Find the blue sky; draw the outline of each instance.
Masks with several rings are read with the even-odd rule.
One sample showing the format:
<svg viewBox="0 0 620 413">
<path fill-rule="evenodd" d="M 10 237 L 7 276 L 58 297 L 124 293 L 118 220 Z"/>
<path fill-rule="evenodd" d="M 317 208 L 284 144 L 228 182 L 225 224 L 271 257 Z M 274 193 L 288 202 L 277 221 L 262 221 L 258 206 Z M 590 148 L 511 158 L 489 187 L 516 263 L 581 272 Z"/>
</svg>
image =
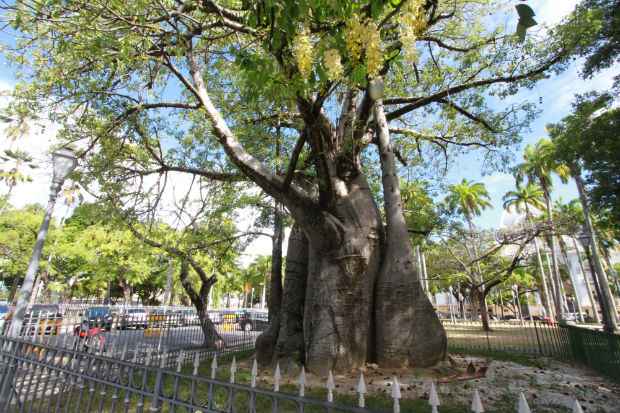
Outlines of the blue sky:
<svg viewBox="0 0 620 413">
<path fill-rule="evenodd" d="M 516 163 L 520 160 L 521 152 L 526 144 L 535 142 L 540 138 L 545 136 L 545 124 L 559 121 L 563 117 L 570 113 L 570 107 L 575 94 L 595 90 L 608 89 L 612 83 L 612 71 L 603 72 L 589 80 L 584 80 L 579 77 L 580 61 L 576 61 L 569 69 L 560 75 L 540 82 L 535 88 L 523 91 L 514 98 L 518 100 L 527 100 L 538 102 L 540 96 L 544 102 L 538 107 L 543 111 L 531 126 L 531 130 L 523 134 L 523 145 L 514 149 Z M 458 182 L 463 178 L 486 183 L 494 208 L 485 211 L 475 222 L 481 227 L 488 228 L 499 226 L 502 214 L 501 201 L 503 195 L 514 187 L 514 181 L 511 175 L 496 173 L 485 176 L 482 175 L 482 154 L 474 152 L 453 160 L 447 179 L 448 183 Z M 528 2 L 536 12 L 538 23 L 551 25 L 557 23 L 574 8 L 576 0 L 532 0 Z M 45 172 L 46 168 L 41 168 L 40 175 L 35 176 L 35 183 L 16 192 L 16 196 L 20 200 L 12 200 L 17 204 L 45 201 L 49 179 Z M 0 90 L 11 88 L 15 83 L 15 72 L 0 55 Z M 560 197 L 566 200 L 576 197 L 576 190 L 572 182 L 565 186 L 557 181 L 553 195 L 555 199 Z M 41 151 L 41 136 L 25 142 L 26 149 L 39 150 L 40 157 L 48 156 Z M 0 43 L 13 43 L 10 34 L 0 32 Z M 4 148 L 0 141 L 0 149 Z"/>
</svg>

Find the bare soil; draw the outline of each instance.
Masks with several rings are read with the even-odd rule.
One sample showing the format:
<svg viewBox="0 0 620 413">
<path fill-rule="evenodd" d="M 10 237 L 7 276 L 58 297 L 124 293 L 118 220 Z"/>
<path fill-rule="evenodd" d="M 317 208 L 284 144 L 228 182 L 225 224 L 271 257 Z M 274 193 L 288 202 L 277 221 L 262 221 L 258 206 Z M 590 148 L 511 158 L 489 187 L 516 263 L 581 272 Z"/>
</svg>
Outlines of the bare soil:
<svg viewBox="0 0 620 413">
<path fill-rule="evenodd" d="M 389 402 L 394 375 L 399 379 L 403 400 L 427 400 L 431 381 L 437 382 L 437 389 L 442 406 L 457 408 L 449 411 L 461 411 L 458 407 L 470 406 L 474 389 L 478 389 L 486 411 L 510 412 L 515 411 L 519 393 L 523 392 L 532 410 L 537 412 L 570 412 L 575 398 L 579 400 L 584 412 L 615 413 L 620 411 L 620 384 L 614 383 L 591 370 L 545 358 L 529 359 L 524 363 L 520 362 L 495 360 L 482 357 L 452 355 L 449 360 L 440 366 L 428 369 L 383 369 L 371 364 L 363 370 L 368 393 L 367 397 L 373 395 L 383 397 Z M 349 395 L 353 401 L 357 397 L 355 393 L 360 370 L 335 375 L 336 394 Z M 282 366 L 282 385 L 291 389 L 298 381 L 300 369 L 296 366 Z M 326 378 L 306 373 L 306 389 L 325 389 Z M 259 374 L 259 386 L 265 388 L 273 387 L 273 371 L 261 370 Z M 239 362 L 241 370 L 251 369 L 251 359 Z M 481 373 L 485 376 L 477 378 L 471 377 Z"/>
</svg>

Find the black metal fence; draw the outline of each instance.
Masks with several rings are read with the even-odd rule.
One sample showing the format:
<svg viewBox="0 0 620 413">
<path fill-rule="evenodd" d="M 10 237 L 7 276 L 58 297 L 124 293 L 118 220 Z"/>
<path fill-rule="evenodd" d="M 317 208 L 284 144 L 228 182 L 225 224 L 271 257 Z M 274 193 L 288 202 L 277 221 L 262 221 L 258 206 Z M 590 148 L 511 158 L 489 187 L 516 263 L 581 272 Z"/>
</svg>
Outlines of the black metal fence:
<svg viewBox="0 0 620 413">
<path fill-rule="evenodd" d="M 256 338 L 268 325 L 266 313 L 244 310 L 218 310 L 210 311 L 207 319 L 200 320 L 195 311 L 184 307 L 165 308 L 86 306 L 34 305 L 27 310 L 19 336 L 28 341 L 42 343 L 66 348 L 69 342 L 83 350 L 93 348 L 101 352 L 119 354 L 123 351 L 131 358 L 135 352 L 142 360 L 148 352 L 177 352 L 182 350 L 199 349 L 207 354 L 214 350 L 222 353 L 253 349 Z M 8 313 L 0 331 L 8 332 L 12 321 L 12 314 Z"/>
<path fill-rule="evenodd" d="M 620 339 L 619 335 L 582 327 L 537 321 L 490 322 L 490 331 L 484 331 L 481 322 L 469 321 L 459 321 L 453 322 L 447 321 L 443 324 L 447 334 L 449 351 L 491 354 L 503 353 L 550 357 L 565 361 L 575 361 L 590 367 L 620 382 Z"/>
<path fill-rule="evenodd" d="M 182 372 L 182 360 L 177 358 L 174 370 L 166 368 L 171 357 L 163 352 L 141 364 L 121 357 L 109 357 L 71 349 L 54 347 L 40 343 L 34 344 L 25 340 L 0 337 L 0 411 L 8 413 L 19 412 L 137 412 L 185 412 L 189 413 L 212 412 L 330 412 L 369 413 L 367 409 L 341 405 L 331 402 L 256 388 L 255 381 L 250 385 L 235 384 L 234 374 L 229 377 L 228 382 L 198 374 L 199 367 L 189 374 Z"/>
</svg>

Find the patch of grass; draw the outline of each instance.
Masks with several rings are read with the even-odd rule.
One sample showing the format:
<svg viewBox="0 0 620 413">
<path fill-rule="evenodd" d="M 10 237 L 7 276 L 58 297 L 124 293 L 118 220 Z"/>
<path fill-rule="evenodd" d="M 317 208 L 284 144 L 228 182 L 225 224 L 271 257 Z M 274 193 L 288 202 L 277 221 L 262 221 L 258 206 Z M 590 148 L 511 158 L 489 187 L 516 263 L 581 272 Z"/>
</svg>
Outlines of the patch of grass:
<svg viewBox="0 0 620 413">
<path fill-rule="evenodd" d="M 536 357 L 529 355 L 518 353 L 513 353 L 497 351 L 486 351 L 482 350 L 478 351 L 474 350 L 470 351 L 451 351 L 452 354 L 458 354 L 464 357 L 471 356 L 481 357 L 500 361 L 513 362 L 525 366 L 533 367 L 541 369 L 549 366 L 549 362 L 546 358 Z"/>
</svg>

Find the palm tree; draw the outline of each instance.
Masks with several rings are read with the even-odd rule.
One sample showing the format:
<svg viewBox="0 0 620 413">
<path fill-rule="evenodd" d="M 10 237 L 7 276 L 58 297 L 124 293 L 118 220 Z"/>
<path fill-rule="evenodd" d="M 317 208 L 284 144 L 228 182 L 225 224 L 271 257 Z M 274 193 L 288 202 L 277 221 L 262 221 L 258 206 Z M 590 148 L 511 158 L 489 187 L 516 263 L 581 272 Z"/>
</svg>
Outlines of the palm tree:
<svg viewBox="0 0 620 413">
<path fill-rule="evenodd" d="M 464 178 L 460 183 L 449 186 L 449 194 L 446 198 L 448 205 L 451 210 L 463 215 L 467 221 L 470 231 L 474 231 L 475 227 L 473 221 L 474 216 L 479 216 L 483 210 L 491 206 L 490 197 L 484 183 L 471 182 Z"/>
<path fill-rule="evenodd" d="M 22 167 L 27 166 L 32 169 L 36 168 L 37 166 L 30 155 L 24 151 L 7 149 L 3 151 L 3 153 L 0 158 L 9 168 L 7 169 L 0 169 L 0 182 L 4 182 L 8 188 L 6 196 L 7 201 L 10 197 L 13 189 L 20 183 L 33 181 L 29 176 L 22 173 Z"/>
<path fill-rule="evenodd" d="M 554 225 L 552 217 L 551 191 L 552 187 L 552 175 L 557 175 L 563 182 L 567 182 L 570 175 L 568 166 L 558 161 L 555 155 L 555 147 L 552 141 L 548 139 L 541 139 L 533 146 L 528 144 L 524 151 L 523 157 L 524 161 L 516 167 L 515 174 L 518 184 L 521 184 L 525 178 L 532 183 L 537 182 L 542 190 L 547 212 L 548 222 L 552 232 L 550 245 L 552 261 L 552 269 L 553 273 L 551 277 L 555 284 L 555 299 L 556 313 L 561 319 L 564 312 L 562 304 L 564 298 L 561 293 L 561 281 L 557 256 L 557 240 L 554 234 Z"/>
<path fill-rule="evenodd" d="M 529 223 L 533 223 L 533 219 L 532 208 L 541 211 L 544 209 L 544 193 L 541 187 L 534 183 L 530 182 L 525 186 L 517 185 L 517 189 L 506 193 L 503 198 L 503 208 L 509 210 L 513 207 L 517 213 L 525 213 L 526 219 Z M 544 268 L 538 238 L 534 237 L 534 242 L 536 254 L 541 280 L 544 298 L 543 302 L 546 314 L 553 319 L 553 313 L 547 278 Z"/>
<path fill-rule="evenodd" d="M 449 186 L 449 193 L 446 199 L 448 206 L 451 210 L 464 216 L 468 224 L 472 238 L 474 237 L 475 226 L 473 222 L 474 216 L 479 216 L 483 210 L 491 206 L 490 197 L 484 183 L 471 182 L 464 178 L 460 183 Z M 482 272 L 479 260 L 477 266 L 478 285 L 471 290 L 471 303 L 478 302 L 480 307 L 480 313 L 484 331 L 490 330 L 488 316 L 488 310 L 484 292 L 484 284 Z M 472 239 L 472 248 L 474 256 L 472 259 L 477 258 L 478 254 L 475 240 Z"/>
</svg>

